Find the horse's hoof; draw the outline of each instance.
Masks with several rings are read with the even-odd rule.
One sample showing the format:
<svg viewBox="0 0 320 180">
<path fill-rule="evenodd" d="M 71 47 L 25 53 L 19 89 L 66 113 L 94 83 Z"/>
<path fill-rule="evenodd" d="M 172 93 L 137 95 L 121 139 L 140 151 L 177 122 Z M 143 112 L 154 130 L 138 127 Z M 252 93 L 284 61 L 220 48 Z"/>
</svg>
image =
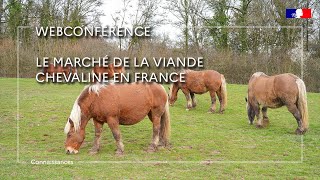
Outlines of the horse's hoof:
<svg viewBox="0 0 320 180">
<path fill-rule="evenodd" d="M 115 154 L 117 156 L 123 156 L 124 154 L 124 152 L 120 150 L 117 150 Z"/>
<path fill-rule="evenodd" d="M 209 109 L 207 113 L 215 113 L 215 110 Z"/>
<path fill-rule="evenodd" d="M 90 155 L 94 155 L 98 153 L 100 151 L 98 150 L 90 150 L 89 153 Z"/>
<path fill-rule="evenodd" d="M 157 151 L 154 149 L 149 149 L 148 147 L 147 153 L 153 153 Z"/>
<path fill-rule="evenodd" d="M 260 129 L 263 128 L 263 125 L 259 124 L 257 124 L 256 127 Z"/>
<path fill-rule="evenodd" d="M 160 140 L 158 144 L 158 147 L 164 147 L 164 148 L 172 146 L 171 145 L 171 143 L 167 140 Z"/>
<path fill-rule="evenodd" d="M 263 127 L 268 127 L 269 125 L 269 121 L 267 120 L 268 121 L 263 121 Z"/>
<path fill-rule="evenodd" d="M 224 114 L 224 111 L 219 111 L 220 114 Z"/>
<path fill-rule="evenodd" d="M 295 132 L 296 134 L 297 135 L 302 135 L 306 132 L 302 130 L 301 131 L 298 127 L 298 130 L 297 128 Z"/>
<path fill-rule="evenodd" d="M 190 109 L 188 108 L 186 108 L 186 111 L 190 111 Z"/>
<path fill-rule="evenodd" d="M 150 145 L 147 150 L 148 153 L 152 153 L 157 151 L 157 147 L 156 147 L 152 145 Z"/>
</svg>

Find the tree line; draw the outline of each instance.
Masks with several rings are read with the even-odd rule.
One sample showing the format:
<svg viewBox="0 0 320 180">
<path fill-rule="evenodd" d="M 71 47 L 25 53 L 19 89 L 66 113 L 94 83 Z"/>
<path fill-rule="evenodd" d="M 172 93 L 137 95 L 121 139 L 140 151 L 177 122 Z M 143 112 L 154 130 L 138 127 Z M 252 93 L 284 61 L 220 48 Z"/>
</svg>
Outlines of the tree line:
<svg viewBox="0 0 320 180">
<path fill-rule="evenodd" d="M 272 74 L 284 72 L 292 72 L 300 76 L 300 68 L 303 67 L 305 79 L 313 91 L 320 91 L 319 73 L 320 61 L 320 24 L 319 19 L 320 5 L 317 0 L 285 1 L 281 0 L 156 0 L 119 0 L 120 10 L 112 14 L 113 23 L 109 25 L 120 27 L 125 26 L 146 26 L 154 28 L 155 32 L 153 38 L 121 38 L 113 40 L 96 40 L 90 39 L 86 41 L 98 41 L 98 43 L 89 43 L 95 46 L 100 46 L 99 52 L 96 47 L 91 49 L 102 54 L 101 45 L 108 48 L 111 53 L 118 54 L 126 53 L 131 56 L 144 56 L 158 51 L 163 56 L 204 56 L 207 60 L 207 67 L 219 70 L 231 79 L 235 78 L 234 83 L 245 83 L 251 72 L 261 70 Z M 102 0 L 0 0 L 0 44 L 3 48 L 0 57 L 0 64 L 5 64 L 11 57 L 13 66 L 16 58 L 9 53 L 14 53 L 9 46 L 15 46 L 18 26 L 101 26 L 101 18 L 108 9 L 101 9 Z M 38 55 L 48 51 L 43 47 L 48 47 L 48 41 L 52 42 L 61 40 L 40 39 L 35 43 L 32 30 L 25 29 L 21 35 L 21 47 L 32 48 Z M 285 19 L 286 8 L 303 8 L 308 7 L 312 9 L 313 19 Z M 167 34 L 157 31 L 158 27 L 169 25 L 176 27 L 178 36 L 173 39 Z M 72 44 L 87 42 L 74 39 L 62 40 Z M 236 78 L 235 70 L 244 76 L 243 80 Z M 302 57 L 305 61 L 304 67 L 300 63 Z M 34 60 L 30 54 L 26 59 Z M 57 52 L 61 51 L 57 45 L 52 45 L 57 47 Z M 76 50 L 70 54 L 77 54 Z M 9 71 L 2 71 L 2 75 Z M 300 41 L 303 34 L 303 42 Z"/>
</svg>

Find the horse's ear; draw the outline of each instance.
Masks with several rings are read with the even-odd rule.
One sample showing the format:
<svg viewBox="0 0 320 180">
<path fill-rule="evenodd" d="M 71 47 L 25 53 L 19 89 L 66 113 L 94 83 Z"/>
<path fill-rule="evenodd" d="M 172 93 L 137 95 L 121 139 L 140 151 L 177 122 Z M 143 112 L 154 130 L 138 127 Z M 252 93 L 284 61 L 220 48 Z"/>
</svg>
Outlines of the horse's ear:
<svg viewBox="0 0 320 180">
<path fill-rule="evenodd" d="M 112 64 L 109 64 L 107 69 L 108 77 L 110 78 L 114 76 L 115 69 L 114 68 L 114 64 L 110 63 Z"/>
<path fill-rule="evenodd" d="M 246 98 L 245 96 L 245 101 L 248 102 L 247 96 Z"/>
<path fill-rule="evenodd" d="M 73 121 L 69 118 L 68 117 L 69 124 L 70 122 L 71 127 L 74 127 L 74 125 Z"/>
<path fill-rule="evenodd" d="M 108 64 L 108 67 L 110 67 L 110 69 L 115 69 L 115 67 L 113 63 Z"/>
</svg>

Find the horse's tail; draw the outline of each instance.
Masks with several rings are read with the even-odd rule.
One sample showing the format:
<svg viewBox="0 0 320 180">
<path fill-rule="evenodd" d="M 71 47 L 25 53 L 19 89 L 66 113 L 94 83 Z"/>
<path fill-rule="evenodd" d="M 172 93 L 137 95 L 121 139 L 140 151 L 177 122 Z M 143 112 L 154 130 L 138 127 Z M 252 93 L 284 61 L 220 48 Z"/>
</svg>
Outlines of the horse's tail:
<svg viewBox="0 0 320 180">
<path fill-rule="evenodd" d="M 297 102 L 298 108 L 302 118 L 302 129 L 305 133 L 307 130 L 309 125 L 308 118 L 308 114 L 307 99 L 306 88 L 305 84 L 301 79 L 297 79 L 296 82 L 299 91 L 298 100 Z"/>
<path fill-rule="evenodd" d="M 161 117 L 160 126 L 160 139 L 159 137 L 160 144 L 164 145 L 162 146 L 167 146 L 169 144 L 170 132 L 171 130 L 170 119 L 169 104 L 168 99 L 165 106 L 165 111 Z"/>
<path fill-rule="evenodd" d="M 224 110 L 227 105 L 227 92 L 226 81 L 224 77 L 225 76 L 221 74 L 221 81 L 222 83 L 220 89 L 221 93 L 222 103 L 223 105 L 222 110 Z"/>
</svg>

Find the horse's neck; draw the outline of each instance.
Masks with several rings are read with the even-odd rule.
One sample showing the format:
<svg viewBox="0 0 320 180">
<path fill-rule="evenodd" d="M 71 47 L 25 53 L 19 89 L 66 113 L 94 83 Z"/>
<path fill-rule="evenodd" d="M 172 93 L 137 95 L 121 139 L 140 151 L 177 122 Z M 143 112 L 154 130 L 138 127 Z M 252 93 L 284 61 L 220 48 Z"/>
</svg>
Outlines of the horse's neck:
<svg viewBox="0 0 320 180">
<path fill-rule="evenodd" d="M 85 129 L 87 125 L 87 123 L 88 123 L 90 119 L 88 118 L 82 118 L 81 121 L 80 130 L 80 134 L 84 133 L 82 134 L 85 135 Z"/>
<path fill-rule="evenodd" d="M 172 95 L 177 96 L 179 89 L 179 85 L 175 85 L 178 87 L 173 88 L 173 89 L 172 92 L 173 90 Z"/>
</svg>

